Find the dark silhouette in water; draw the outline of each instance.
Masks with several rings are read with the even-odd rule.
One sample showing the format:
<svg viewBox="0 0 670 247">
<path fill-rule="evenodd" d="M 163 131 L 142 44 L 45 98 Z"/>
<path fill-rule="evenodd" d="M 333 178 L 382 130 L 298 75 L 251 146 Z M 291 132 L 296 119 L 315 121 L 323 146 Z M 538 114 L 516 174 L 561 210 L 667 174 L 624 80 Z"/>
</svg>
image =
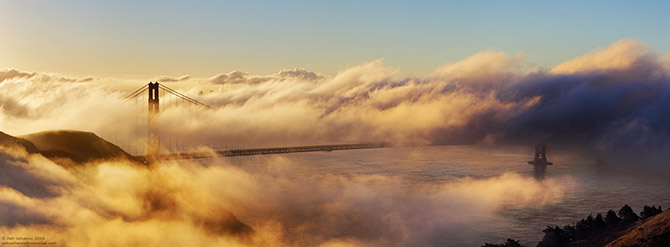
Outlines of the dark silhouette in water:
<svg viewBox="0 0 670 247">
<path fill-rule="evenodd" d="M 546 152 L 546 144 L 536 145 L 534 159 L 533 161 L 528 161 L 528 164 L 534 165 L 534 174 L 535 178 L 539 179 L 543 179 L 545 175 L 546 170 L 546 166 L 551 165 L 553 165 L 553 163 L 547 161 Z"/>
</svg>

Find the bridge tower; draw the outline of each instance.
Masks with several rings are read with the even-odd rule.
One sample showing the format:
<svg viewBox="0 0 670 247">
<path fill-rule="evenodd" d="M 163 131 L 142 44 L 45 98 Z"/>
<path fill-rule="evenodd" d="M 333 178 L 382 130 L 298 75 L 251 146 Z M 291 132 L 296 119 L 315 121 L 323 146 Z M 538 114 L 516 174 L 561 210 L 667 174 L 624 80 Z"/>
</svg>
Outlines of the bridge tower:
<svg viewBox="0 0 670 247">
<path fill-rule="evenodd" d="M 552 162 L 548 162 L 546 154 L 546 144 L 540 144 L 542 145 L 537 145 L 535 149 L 535 153 L 533 161 L 528 161 L 528 165 L 529 164 L 534 166 L 534 173 L 536 178 L 543 178 L 546 170 L 546 167 L 553 164 Z"/>
<path fill-rule="evenodd" d="M 546 155 L 546 144 L 536 145 L 534 159 L 533 161 L 528 161 L 528 165 L 529 164 L 536 166 L 542 166 L 553 165 L 553 163 L 549 162 L 548 161 Z"/>
<path fill-rule="evenodd" d="M 159 112 L 159 83 L 157 82 L 154 83 L 150 82 L 148 86 L 148 122 L 147 145 L 147 157 L 151 160 L 158 160 L 160 155 L 160 144 L 158 139 L 157 126 L 157 119 Z"/>
</svg>

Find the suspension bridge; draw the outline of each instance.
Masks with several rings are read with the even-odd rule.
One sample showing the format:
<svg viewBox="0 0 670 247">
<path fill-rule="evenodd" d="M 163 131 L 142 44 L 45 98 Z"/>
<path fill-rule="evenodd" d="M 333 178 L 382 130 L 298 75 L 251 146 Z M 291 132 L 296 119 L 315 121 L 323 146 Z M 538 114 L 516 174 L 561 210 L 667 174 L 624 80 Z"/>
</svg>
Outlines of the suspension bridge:
<svg viewBox="0 0 670 247">
<path fill-rule="evenodd" d="M 147 114 L 146 153 L 143 155 L 136 155 L 135 157 L 148 163 L 160 160 L 179 159 L 189 159 L 210 158 L 214 156 L 234 156 L 261 155 L 304 152 L 317 152 L 322 151 L 326 152 L 342 150 L 380 148 L 390 146 L 386 143 L 347 143 L 341 144 L 276 146 L 272 147 L 236 148 L 221 149 L 220 140 L 216 140 L 217 143 L 211 140 L 204 141 L 207 143 L 189 143 L 185 145 L 179 142 L 181 138 L 174 138 L 162 136 L 159 123 L 158 124 L 161 107 L 161 100 L 169 106 L 189 106 L 204 111 L 217 109 L 190 97 L 171 88 L 156 82 L 150 82 L 126 96 L 125 101 L 135 100 L 137 105 L 142 105 L 141 98 L 147 95 Z M 208 146 L 212 151 L 194 151 L 194 147 L 199 147 L 202 146 Z M 167 138 L 167 143 L 161 143 L 166 141 Z"/>
</svg>

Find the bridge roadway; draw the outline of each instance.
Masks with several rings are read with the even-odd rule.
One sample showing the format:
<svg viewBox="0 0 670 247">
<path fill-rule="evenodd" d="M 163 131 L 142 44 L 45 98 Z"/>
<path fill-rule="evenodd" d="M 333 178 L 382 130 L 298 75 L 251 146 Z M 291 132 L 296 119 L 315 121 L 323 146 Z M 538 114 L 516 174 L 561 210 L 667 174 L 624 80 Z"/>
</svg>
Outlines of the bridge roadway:
<svg viewBox="0 0 670 247">
<path fill-rule="evenodd" d="M 161 160 L 190 159 L 211 158 L 215 156 L 239 156 L 260 155 L 305 152 L 314 152 L 323 151 L 327 152 L 341 150 L 364 149 L 389 147 L 389 143 L 360 143 L 358 144 L 346 144 L 324 145 L 303 146 L 283 147 L 268 148 L 246 149 L 223 150 L 211 152 L 189 152 L 183 153 L 163 154 L 159 155 Z M 136 158 L 143 160 L 147 160 L 147 156 L 136 156 Z"/>
</svg>

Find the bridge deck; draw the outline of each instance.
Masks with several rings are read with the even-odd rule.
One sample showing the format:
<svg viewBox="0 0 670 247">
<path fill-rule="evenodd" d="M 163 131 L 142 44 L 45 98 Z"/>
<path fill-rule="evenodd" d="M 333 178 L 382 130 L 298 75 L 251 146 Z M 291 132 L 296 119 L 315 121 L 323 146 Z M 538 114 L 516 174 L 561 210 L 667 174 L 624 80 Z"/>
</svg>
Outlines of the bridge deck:
<svg viewBox="0 0 670 247">
<path fill-rule="evenodd" d="M 389 147 L 390 145 L 386 143 L 362 143 L 358 144 L 346 144 L 324 145 L 303 146 L 283 147 L 268 148 L 248 149 L 223 150 L 211 152 L 192 152 L 168 154 L 160 154 L 160 160 L 190 159 L 211 158 L 215 156 L 237 156 L 260 155 L 303 152 L 334 151 L 341 150 L 364 149 Z M 143 160 L 147 160 L 147 156 L 136 156 L 136 158 Z"/>
</svg>

